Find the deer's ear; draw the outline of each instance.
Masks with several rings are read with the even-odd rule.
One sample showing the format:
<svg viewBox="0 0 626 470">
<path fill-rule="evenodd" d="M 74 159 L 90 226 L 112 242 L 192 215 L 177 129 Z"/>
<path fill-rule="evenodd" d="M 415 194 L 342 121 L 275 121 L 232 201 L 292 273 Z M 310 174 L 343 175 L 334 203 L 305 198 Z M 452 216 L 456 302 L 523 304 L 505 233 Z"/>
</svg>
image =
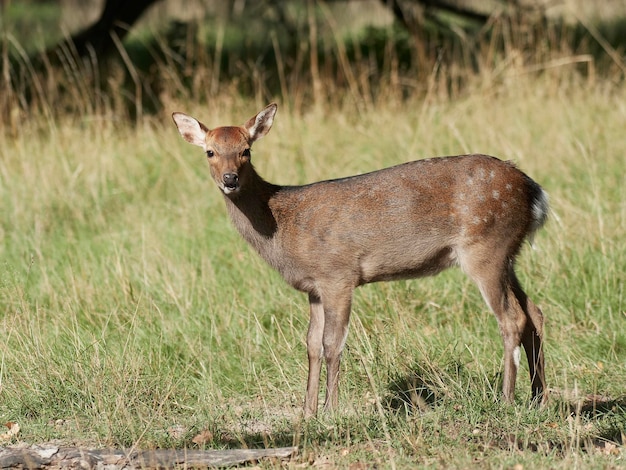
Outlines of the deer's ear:
<svg viewBox="0 0 626 470">
<path fill-rule="evenodd" d="M 205 136 L 209 129 L 203 124 L 191 116 L 178 112 L 174 112 L 172 117 L 181 135 L 187 142 L 204 148 L 205 144 Z"/>
<path fill-rule="evenodd" d="M 272 126 L 274 117 L 277 110 L 277 106 L 275 102 L 266 107 L 255 116 L 250 119 L 244 124 L 244 128 L 248 131 L 251 143 L 259 139 L 267 134 Z"/>
</svg>

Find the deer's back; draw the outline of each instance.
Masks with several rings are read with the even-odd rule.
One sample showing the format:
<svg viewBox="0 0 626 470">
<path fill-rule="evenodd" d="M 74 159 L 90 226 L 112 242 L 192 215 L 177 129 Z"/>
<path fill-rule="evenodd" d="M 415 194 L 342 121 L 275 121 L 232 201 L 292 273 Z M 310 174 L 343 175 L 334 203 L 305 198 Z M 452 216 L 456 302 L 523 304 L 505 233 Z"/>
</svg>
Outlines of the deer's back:
<svg viewBox="0 0 626 470">
<path fill-rule="evenodd" d="M 298 287 L 297 279 L 314 273 L 321 278 L 338 277 L 351 279 L 355 285 L 381 280 L 413 277 L 434 274 L 456 263 L 458 251 L 478 241 L 497 240 L 506 234 L 506 243 L 520 245 L 531 230 L 533 222 L 533 202 L 541 188 L 528 177 L 510 163 L 482 154 L 415 161 L 370 173 L 342 179 L 324 181 L 304 186 L 283 188 L 271 199 L 270 206 L 279 227 L 273 241 L 283 248 L 285 259 L 281 271 L 287 280 Z"/>
</svg>

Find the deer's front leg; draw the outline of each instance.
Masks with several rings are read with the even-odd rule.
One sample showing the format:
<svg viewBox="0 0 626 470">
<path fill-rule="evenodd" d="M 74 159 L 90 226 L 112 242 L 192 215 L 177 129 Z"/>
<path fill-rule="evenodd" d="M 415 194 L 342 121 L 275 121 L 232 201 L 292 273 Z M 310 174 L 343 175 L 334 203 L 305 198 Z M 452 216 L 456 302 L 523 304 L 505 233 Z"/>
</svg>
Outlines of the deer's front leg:
<svg viewBox="0 0 626 470">
<path fill-rule="evenodd" d="M 337 408 L 338 402 L 338 388 L 341 356 L 345 343 L 348 331 L 352 294 L 352 289 L 345 289 L 341 291 L 335 291 L 330 295 L 323 296 L 324 312 L 323 351 L 326 362 L 327 372 L 327 386 L 326 397 L 324 407 L 325 411 L 332 411 Z"/>
<path fill-rule="evenodd" d="M 317 295 L 309 294 L 310 312 L 310 321 L 307 336 L 307 349 L 309 366 L 306 395 L 304 405 L 304 417 L 310 417 L 315 416 L 317 412 L 318 402 L 319 386 L 323 349 L 324 317 L 324 310 L 320 299 Z"/>
</svg>

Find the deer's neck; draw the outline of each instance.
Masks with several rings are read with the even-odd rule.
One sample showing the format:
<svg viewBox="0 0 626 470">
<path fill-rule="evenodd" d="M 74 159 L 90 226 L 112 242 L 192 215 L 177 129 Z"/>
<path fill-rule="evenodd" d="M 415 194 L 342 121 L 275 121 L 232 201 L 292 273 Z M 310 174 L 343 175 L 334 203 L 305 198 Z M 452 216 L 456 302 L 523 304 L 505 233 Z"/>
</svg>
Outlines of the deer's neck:
<svg viewBox="0 0 626 470">
<path fill-rule="evenodd" d="M 266 182 L 254 172 L 249 177 L 238 193 L 231 197 L 225 196 L 227 210 L 234 225 L 244 239 L 253 246 L 265 260 L 270 262 L 271 254 L 272 241 L 277 229 L 277 222 L 270 207 L 270 200 L 282 187 Z"/>
</svg>

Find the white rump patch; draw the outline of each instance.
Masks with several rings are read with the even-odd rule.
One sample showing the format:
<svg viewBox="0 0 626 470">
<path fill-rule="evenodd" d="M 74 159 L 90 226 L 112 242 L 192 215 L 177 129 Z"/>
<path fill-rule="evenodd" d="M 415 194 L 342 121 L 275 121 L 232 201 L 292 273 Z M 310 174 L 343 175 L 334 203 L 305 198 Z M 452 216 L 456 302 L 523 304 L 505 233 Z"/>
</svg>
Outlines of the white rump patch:
<svg viewBox="0 0 626 470">
<path fill-rule="evenodd" d="M 530 245 L 534 248 L 533 240 L 535 232 L 541 228 L 546 222 L 549 212 L 549 201 L 547 193 L 540 189 L 540 194 L 533 203 L 531 210 L 533 219 L 528 238 Z"/>
<path fill-rule="evenodd" d="M 535 201 L 532 207 L 532 213 L 537 229 L 541 227 L 545 222 L 547 218 L 549 210 L 549 205 L 548 196 L 545 191 L 541 190 L 539 197 Z"/>
</svg>

